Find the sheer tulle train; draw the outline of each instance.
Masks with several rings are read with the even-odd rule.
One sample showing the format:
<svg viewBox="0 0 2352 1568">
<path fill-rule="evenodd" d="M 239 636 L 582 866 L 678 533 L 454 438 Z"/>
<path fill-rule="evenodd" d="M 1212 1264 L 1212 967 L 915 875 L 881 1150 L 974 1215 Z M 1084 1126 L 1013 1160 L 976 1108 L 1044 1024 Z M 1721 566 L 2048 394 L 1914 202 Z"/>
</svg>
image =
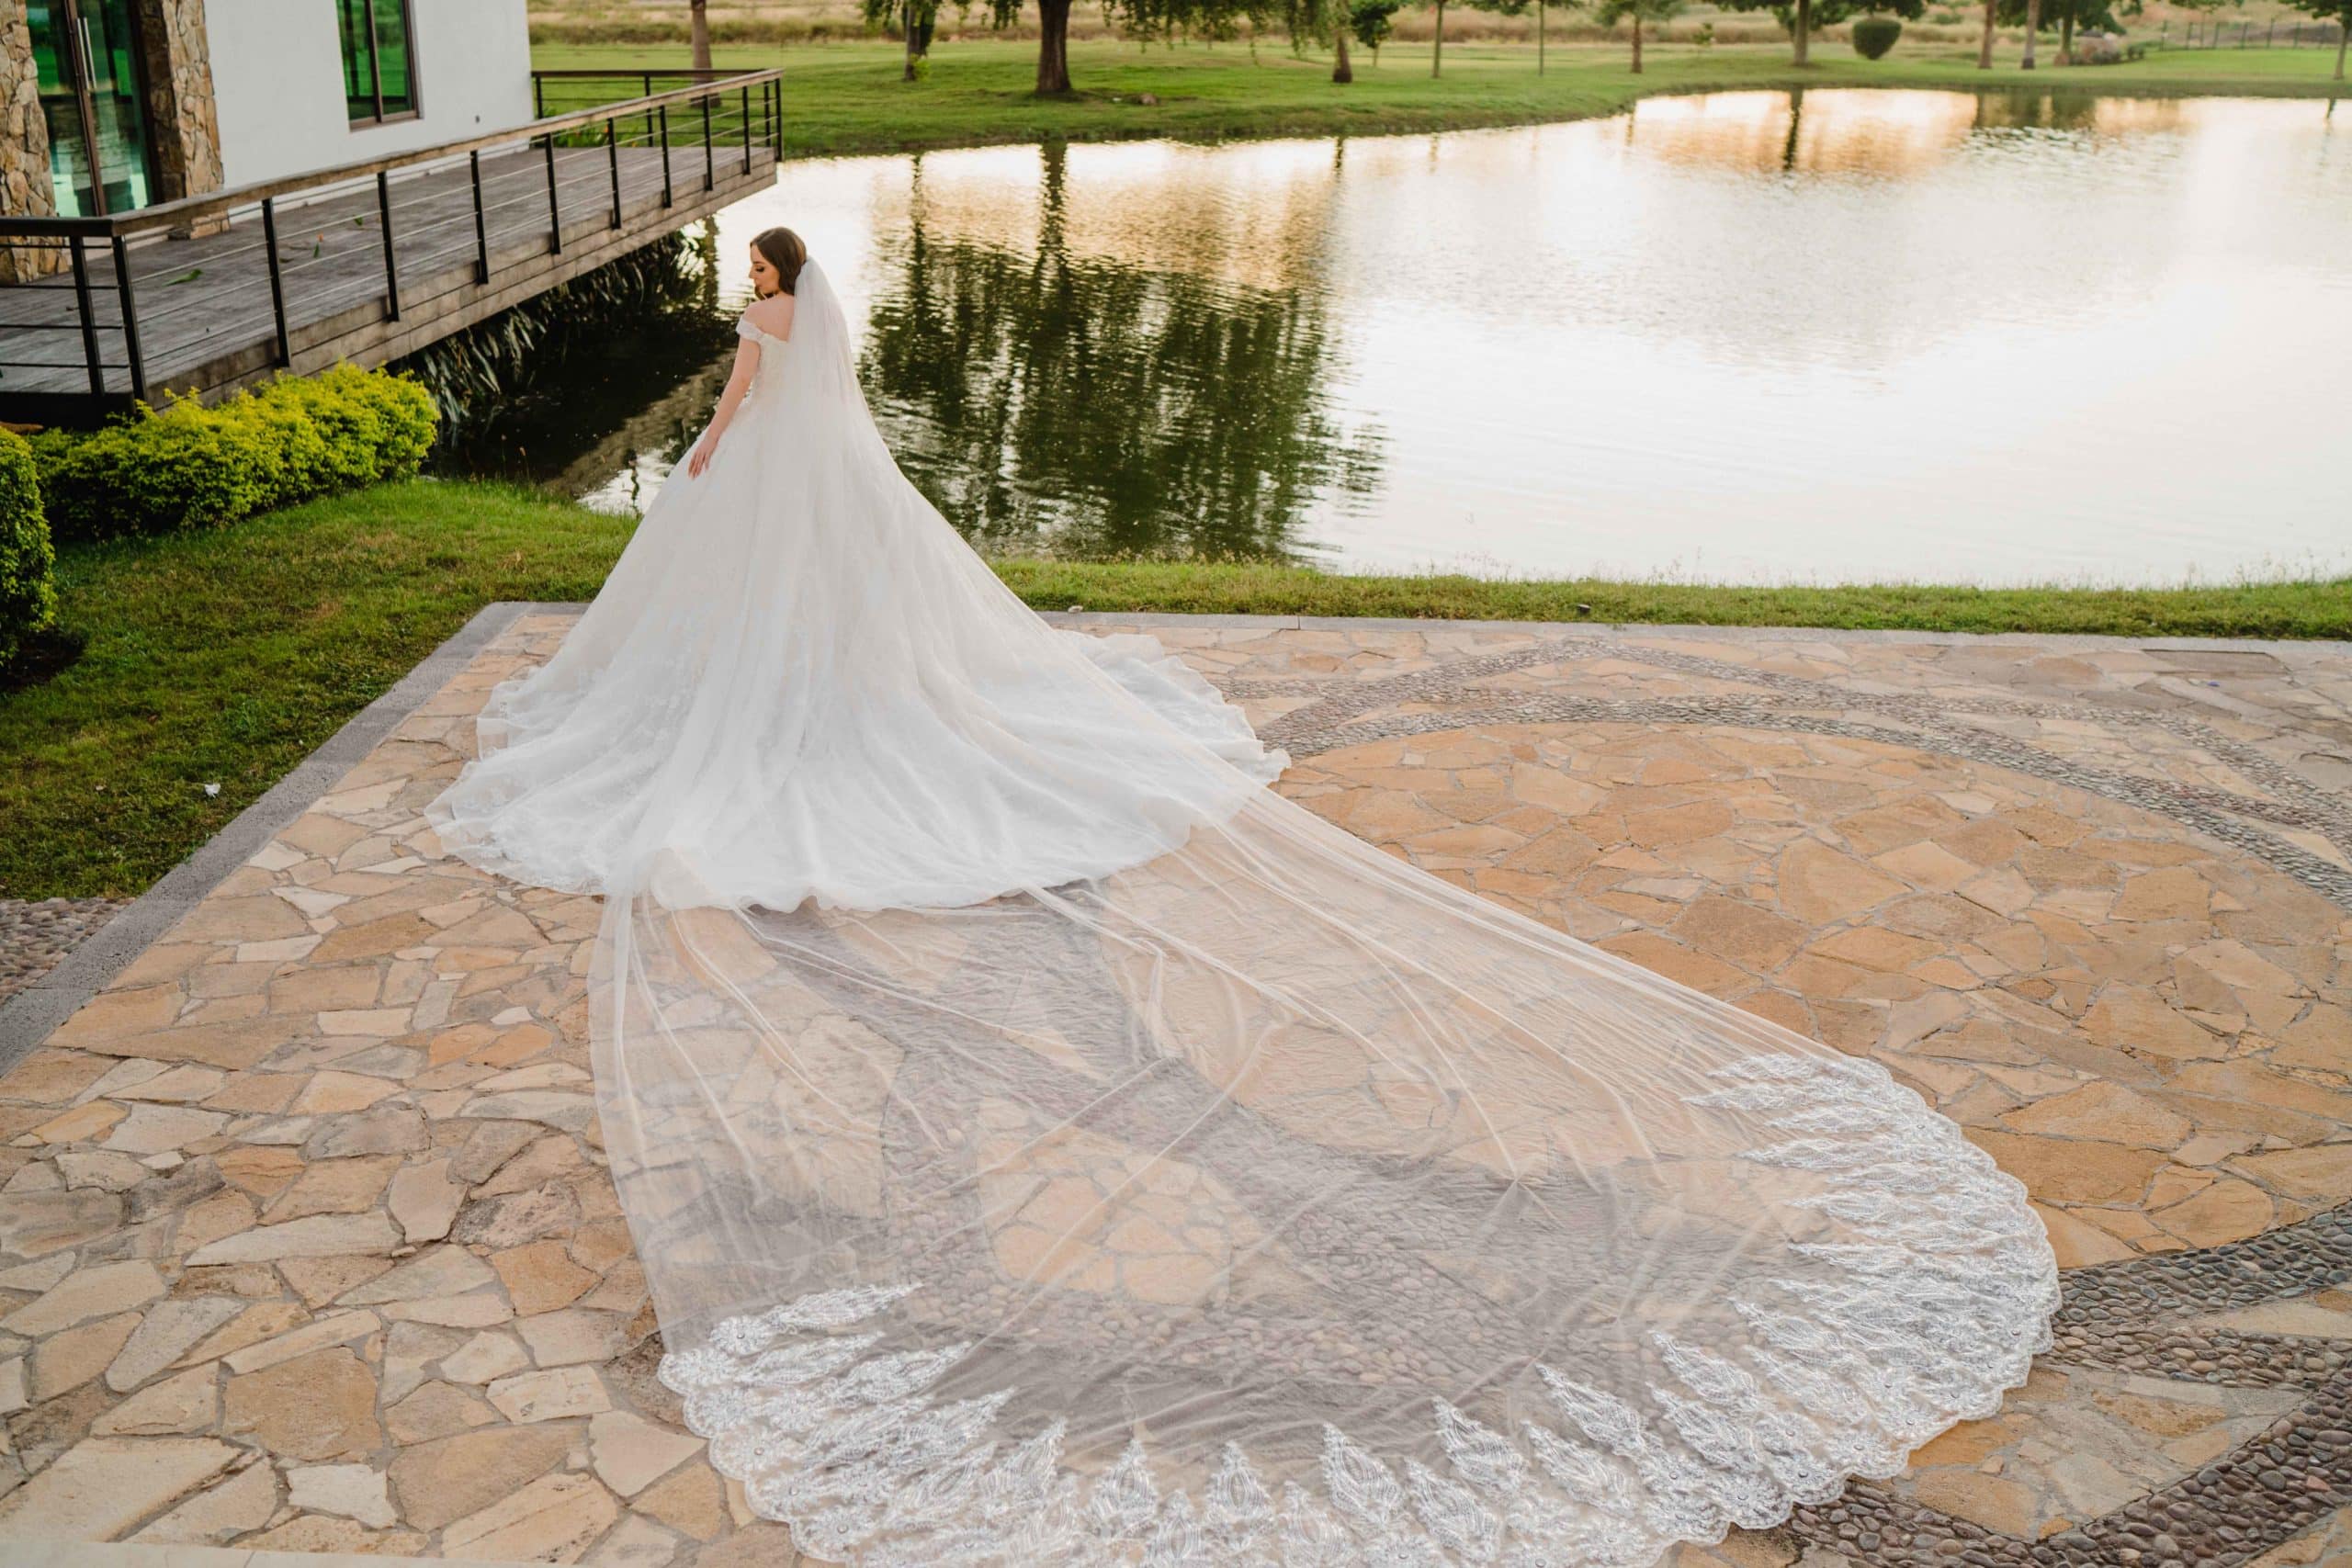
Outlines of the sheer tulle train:
<svg viewBox="0 0 2352 1568">
<path fill-rule="evenodd" d="M 1908 1450 L 2022 1382 L 2058 1300 L 2051 1250 L 2020 1186 L 1887 1075 L 1393 861 L 1262 786 L 1283 766 L 1210 686 L 1148 638 L 1057 632 L 1028 614 L 895 469 L 857 392 L 838 303 L 809 267 L 789 343 L 763 342 L 754 393 L 706 478 L 665 489 L 599 600 L 548 666 L 492 694 L 475 762 L 433 809 L 447 849 L 508 875 L 606 895 L 591 985 L 593 1051 L 606 1148 L 662 1324 L 662 1373 L 719 1466 L 815 1557 L 860 1564 L 1317 1568 L 1489 1563 L 1628 1568 L 1900 1467 Z"/>
</svg>

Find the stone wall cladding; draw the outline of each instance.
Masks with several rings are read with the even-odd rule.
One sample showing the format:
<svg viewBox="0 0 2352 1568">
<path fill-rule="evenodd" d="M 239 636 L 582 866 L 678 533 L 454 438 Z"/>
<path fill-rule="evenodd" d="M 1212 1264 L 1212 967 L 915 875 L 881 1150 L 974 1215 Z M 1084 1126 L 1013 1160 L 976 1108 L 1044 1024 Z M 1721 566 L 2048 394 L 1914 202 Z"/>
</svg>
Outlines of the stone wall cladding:
<svg viewBox="0 0 2352 1568">
<path fill-rule="evenodd" d="M 27 10 L 21 4 L 0 7 L 0 216 L 51 216 L 54 205 L 49 169 L 49 146 L 46 124 L 41 111 Z M 48 247 L 0 245 L 0 283 L 23 282 L 61 269 L 61 253 Z"/>
<path fill-rule="evenodd" d="M 158 200 L 175 200 L 220 189 L 223 184 L 220 141 L 202 0 L 139 0 L 148 112 L 155 151 Z M 215 218 L 195 227 L 194 232 L 212 232 L 225 226 L 225 220 Z"/>
</svg>

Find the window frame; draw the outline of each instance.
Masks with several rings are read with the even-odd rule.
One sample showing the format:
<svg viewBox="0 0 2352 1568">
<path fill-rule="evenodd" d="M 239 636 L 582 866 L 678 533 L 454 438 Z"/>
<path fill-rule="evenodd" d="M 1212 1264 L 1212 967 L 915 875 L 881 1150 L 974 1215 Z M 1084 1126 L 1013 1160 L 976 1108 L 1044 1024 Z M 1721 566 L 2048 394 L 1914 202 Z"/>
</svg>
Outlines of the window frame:
<svg viewBox="0 0 2352 1568">
<path fill-rule="evenodd" d="M 417 62 L 413 0 L 393 0 L 400 7 L 402 25 L 401 45 L 407 63 L 409 107 L 388 114 L 384 110 L 383 76 L 381 66 L 382 45 L 377 30 L 377 0 L 337 0 L 338 63 L 345 66 L 343 6 L 356 3 L 367 19 L 367 55 L 375 114 L 351 114 L 347 123 L 353 130 L 393 124 L 422 118 L 422 97 Z M 345 91 L 346 109 L 350 107 L 351 95 Z"/>
</svg>

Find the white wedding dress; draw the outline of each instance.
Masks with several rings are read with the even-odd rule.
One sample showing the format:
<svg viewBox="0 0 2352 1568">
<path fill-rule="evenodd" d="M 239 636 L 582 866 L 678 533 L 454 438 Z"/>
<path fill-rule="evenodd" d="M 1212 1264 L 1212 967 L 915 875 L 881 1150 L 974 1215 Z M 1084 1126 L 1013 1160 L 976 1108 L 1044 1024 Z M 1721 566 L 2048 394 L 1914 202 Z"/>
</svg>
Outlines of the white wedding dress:
<svg viewBox="0 0 2352 1568">
<path fill-rule="evenodd" d="M 1207 683 L 1147 637 L 1057 631 L 1027 612 L 894 467 L 859 392 L 841 307 L 814 263 L 801 272 L 789 342 L 761 334 L 752 388 L 704 477 L 672 477 L 594 604 L 549 661 L 489 697 L 476 760 L 429 809 L 447 851 L 514 879 L 604 894 L 590 1025 L 603 1135 L 662 1325 L 662 1373 L 718 1467 L 820 1560 L 907 1568 L 1369 1568 L 1386 1565 L 1629 1568 L 1900 1469 L 1909 1450 L 2023 1382 L 2058 1299 L 2052 1254 L 2020 1187 L 1889 1075 L 1415 871 L 1263 787 L 1285 763 Z"/>
</svg>

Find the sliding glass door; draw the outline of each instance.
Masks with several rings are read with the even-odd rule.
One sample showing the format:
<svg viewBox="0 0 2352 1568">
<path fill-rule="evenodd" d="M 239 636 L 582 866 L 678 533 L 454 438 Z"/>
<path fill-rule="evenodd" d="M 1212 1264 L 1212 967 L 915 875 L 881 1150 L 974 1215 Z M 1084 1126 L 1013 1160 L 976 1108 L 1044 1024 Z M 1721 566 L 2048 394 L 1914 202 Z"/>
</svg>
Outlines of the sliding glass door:
<svg viewBox="0 0 2352 1568">
<path fill-rule="evenodd" d="M 140 52 L 131 0 L 28 0 L 28 6 L 57 212 L 66 216 L 91 216 L 136 209 L 152 200 L 150 145 L 141 88 Z"/>
</svg>

